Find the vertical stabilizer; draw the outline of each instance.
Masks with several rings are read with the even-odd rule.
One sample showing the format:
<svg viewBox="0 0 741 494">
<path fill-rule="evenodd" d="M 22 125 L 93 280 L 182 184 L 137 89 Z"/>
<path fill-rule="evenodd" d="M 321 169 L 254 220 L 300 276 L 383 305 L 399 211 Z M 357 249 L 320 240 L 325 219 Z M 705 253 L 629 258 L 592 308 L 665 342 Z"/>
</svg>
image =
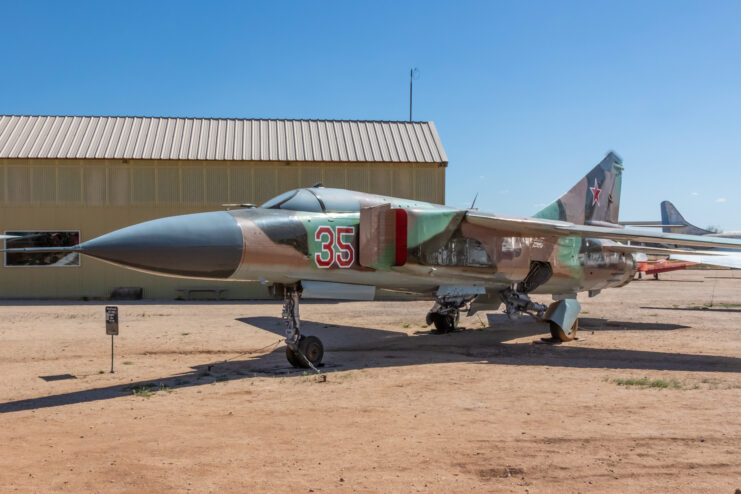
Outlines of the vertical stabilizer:
<svg viewBox="0 0 741 494">
<path fill-rule="evenodd" d="M 693 235 L 703 235 L 712 234 L 712 231 L 703 229 L 690 224 L 679 212 L 675 206 L 669 201 L 662 201 L 660 206 L 662 227 L 663 232 L 670 233 L 675 233 Z"/>
<path fill-rule="evenodd" d="M 595 223 L 618 223 L 621 187 L 622 169 L 623 171 L 622 160 L 613 152 L 609 152 L 601 162 L 565 194 L 534 215 L 537 218 L 568 221 L 576 224 Z"/>
</svg>

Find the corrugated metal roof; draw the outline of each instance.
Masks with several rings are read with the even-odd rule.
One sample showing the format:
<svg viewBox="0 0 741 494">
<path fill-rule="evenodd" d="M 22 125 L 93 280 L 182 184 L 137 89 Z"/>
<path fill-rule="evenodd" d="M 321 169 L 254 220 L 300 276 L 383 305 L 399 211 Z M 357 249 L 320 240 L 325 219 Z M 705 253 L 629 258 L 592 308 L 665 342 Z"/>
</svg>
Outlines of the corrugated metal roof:
<svg viewBox="0 0 741 494">
<path fill-rule="evenodd" d="M 392 162 L 447 163 L 447 158 L 433 122 L 242 119 L 214 119 L 135 117 L 55 116 L 0 116 L 0 158 L 82 159 L 87 158 L 112 159 L 293 161 L 344 162 Z"/>
</svg>

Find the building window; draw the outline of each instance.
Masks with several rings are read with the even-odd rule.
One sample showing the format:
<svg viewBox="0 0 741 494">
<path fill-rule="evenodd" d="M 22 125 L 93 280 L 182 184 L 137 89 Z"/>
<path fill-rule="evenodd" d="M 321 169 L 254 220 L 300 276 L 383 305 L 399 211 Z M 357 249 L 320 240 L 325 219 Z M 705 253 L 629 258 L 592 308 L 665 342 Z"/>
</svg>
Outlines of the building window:
<svg viewBox="0 0 741 494">
<path fill-rule="evenodd" d="M 79 231 L 6 231 L 5 234 L 19 237 L 6 240 L 6 248 L 49 247 L 65 247 L 77 245 L 79 241 Z M 42 253 L 22 252 L 14 253 L 5 252 L 5 267 L 63 267 L 72 266 L 76 267 L 80 265 L 79 253 L 75 252 Z"/>
</svg>

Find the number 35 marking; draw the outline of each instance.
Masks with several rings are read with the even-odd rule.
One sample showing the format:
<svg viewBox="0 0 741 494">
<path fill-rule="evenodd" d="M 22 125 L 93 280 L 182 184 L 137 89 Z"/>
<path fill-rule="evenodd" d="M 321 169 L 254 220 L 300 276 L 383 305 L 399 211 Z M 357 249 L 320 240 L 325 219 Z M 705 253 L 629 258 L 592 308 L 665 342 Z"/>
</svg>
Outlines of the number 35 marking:
<svg viewBox="0 0 741 494">
<path fill-rule="evenodd" d="M 355 259 L 355 252 L 352 242 L 355 232 L 355 226 L 336 226 L 334 229 L 327 225 L 318 227 L 315 233 L 315 240 L 321 243 L 321 250 L 315 253 L 314 259 L 317 267 L 326 269 L 336 263 L 339 268 L 347 268 L 351 267 Z"/>
</svg>

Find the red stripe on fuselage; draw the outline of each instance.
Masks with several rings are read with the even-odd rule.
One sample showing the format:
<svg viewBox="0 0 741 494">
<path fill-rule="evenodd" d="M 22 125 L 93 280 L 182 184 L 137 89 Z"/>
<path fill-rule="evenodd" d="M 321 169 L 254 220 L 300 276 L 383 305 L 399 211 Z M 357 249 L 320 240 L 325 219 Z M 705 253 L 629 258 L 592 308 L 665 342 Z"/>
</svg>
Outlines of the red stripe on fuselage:
<svg viewBox="0 0 741 494">
<path fill-rule="evenodd" d="M 407 214 L 405 210 L 401 209 L 395 209 L 395 230 L 396 236 L 395 257 L 395 266 L 403 266 L 407 261 Z"/>
</svg>

